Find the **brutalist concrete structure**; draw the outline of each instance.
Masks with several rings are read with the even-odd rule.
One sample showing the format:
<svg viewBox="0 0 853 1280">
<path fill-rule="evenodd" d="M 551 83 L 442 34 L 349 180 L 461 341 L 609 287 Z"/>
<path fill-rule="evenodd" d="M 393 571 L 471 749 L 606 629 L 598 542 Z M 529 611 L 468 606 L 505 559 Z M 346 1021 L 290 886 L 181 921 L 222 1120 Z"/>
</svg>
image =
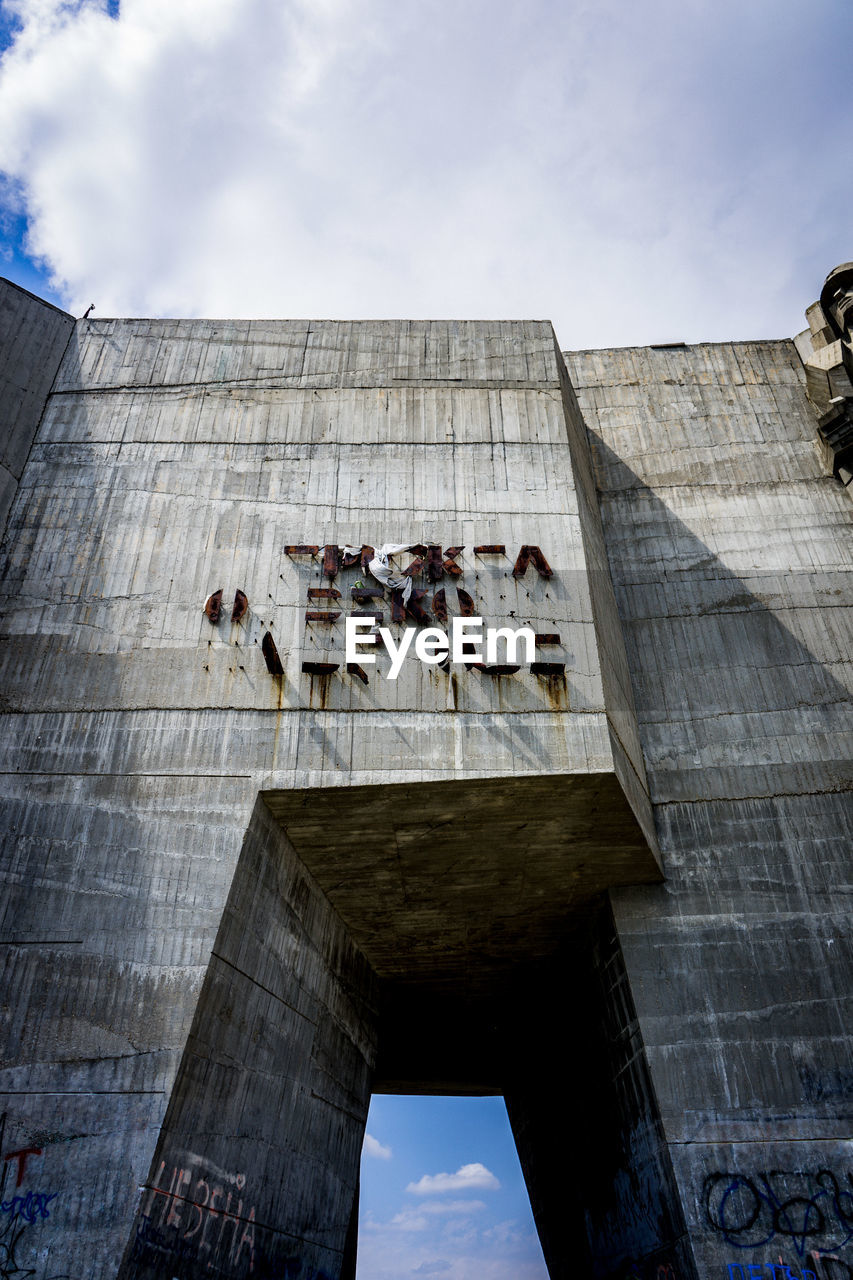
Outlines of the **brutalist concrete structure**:
<svg viewBox="0 0 853 1280">
<path fill-rule="evenodd" d="M 2 573 L 3 1006 L 0 1274 L 37 1280 L 221 1276 L 341 1280 L 354 1274 L 359 1153 L 371 1091 L 488 1092 L 505 1095 L 551 1277 L 853 1278 L 850 643 L 849 328 L 850 271 L 835 271 L 798 340 L 562 353 L 544 322 L 266 322 L 73 319 L 9 284 L 2 285 L 3 544 Z M 383 646 L 374 663 L 346 661 L 343 629 L 349 615 L 379 614 L 392 635 L 466 616 L 535 632 L 535 661 L 422 662 L 410 655 L 393 681 Z M 414 588 L 383 588 L 368 565 L 388 543 L 411 548 L 390 561 Z"/>
</svg>

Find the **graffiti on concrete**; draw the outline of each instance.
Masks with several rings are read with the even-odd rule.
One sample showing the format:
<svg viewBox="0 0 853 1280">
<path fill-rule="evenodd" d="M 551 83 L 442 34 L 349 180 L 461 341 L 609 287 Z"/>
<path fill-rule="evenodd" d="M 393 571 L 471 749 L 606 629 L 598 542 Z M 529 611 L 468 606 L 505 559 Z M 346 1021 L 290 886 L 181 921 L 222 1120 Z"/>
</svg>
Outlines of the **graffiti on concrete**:
<svg viewBox="0 0 853 1280">
<path fill-rule="evenodd" d="M 831 1170 L 823 1168 L 816 1171 L 762 1171 L 748 1175 L 731 1172 L 717 1172 L 705 1179 L 703 1200 L 708 1223 L 734 1248 L 754 1250 L 775 1241 L 786 1241 L 802 1260 L 808 1250 L 837 1251 L 853 1240 L 853 1175 L 847 1173 L 847 1185 L 842 1185 Z"/>
<path fill-rule="evenodd" d="M 16 1170 L 16 1179 L 15 1184 L 16 1188 L 21 1186 L 26 1172 L 27 1162 L 31 1155 L 42 1155 L 42 1149 L 34 1146 L 30 1146 L 9 1152 L 3 1156 L 4 1165 L 13 1160 L 17 1161 Z"/>
<path fill-rule="evenodd" d="M 31 1221 L 23 1220 L 16 1214 L 11 1214 L 0 1230 L 0 1280 L 33 1280 L 37 1273 L 35 1268 L 24 1265 L 18 1254 L 22 1238 L 32 1225 Z M 71 1280 L 67 1273 L 49 1275 L 45 1280 Z"/>
<path fill-rule="evenodd" d="M 817 1280 L 815 1273 L 803 1268 L 801 1277 L 790 1267 L 783 1263 L 755 1263 L 751 1264 L 731 1262 L 728 1265 L 728 1280 Z M 770 1276 L 765 1275 L 765 1271 L 770 1271 Z"/>
<path fill-rule="evenodd" d="M 247 1275 L 254 1280 L 333 1280 L 327 1273 L 293 1252 L 294 1239 L 276 1240 L 274 1232 L 256 1221 L 256 1210 L 246 1191 L 246 1175 L 212 1168 L 195 1155 L 187 1153 L 184 1167 L 160 1163 L 156 1178 L 144 1196 L 130 1257 L 139 1265 L 165 1275 L 180 1277 L 191 1274 L 200 1266 L 212 1274 Z"/>
<path fill-rule="evenodd" d="M 173 1166 L 168 1174 L 165 1161 L 161 1161 L 157 1176 L 149 1189 L 134 1242 L 132 1257 L 149 1265 L 168 1260 L 172 1266 L 176 1259 L 203 1260 L 212 1271 L 220 1267 L 232 1270 L 244 1267 L 252 1273 L 255 1268 L 255 1207 L 244 1202 L 245 1174 L 212 1173 L 198 1167 L 198 1162 L 191 1157 L 186 1168 Z"/>
<path fill-rule="evenodd" d="M 51 1217 L 48 1205 L 57 1198 L 57 1193 L 43 1193 L 29 1191 L 22 1195 L 15 1195 L 10 1200 L 0 1202 L 0 1213 L 21 1219 L 28 1224 Z"/>
</svg>

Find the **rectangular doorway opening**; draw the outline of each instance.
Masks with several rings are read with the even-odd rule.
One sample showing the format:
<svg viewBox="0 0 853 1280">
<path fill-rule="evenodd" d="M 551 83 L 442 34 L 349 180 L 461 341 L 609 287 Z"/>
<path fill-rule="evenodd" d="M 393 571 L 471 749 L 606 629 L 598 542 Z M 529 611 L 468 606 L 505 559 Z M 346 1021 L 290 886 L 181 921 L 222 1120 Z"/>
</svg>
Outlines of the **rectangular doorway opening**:
<svg viewBox="0 0 853 1280">
<path fill-rule="evenodd" d="M 402 1280 L 406 1277 L 435 1277 L 439 1280 L 549 1280 L 504 1100 L 499 1096 L 431 1096 L 382 1094 L 372 1096 L 362 1157 L 356 1280 Z"/>
</svg>

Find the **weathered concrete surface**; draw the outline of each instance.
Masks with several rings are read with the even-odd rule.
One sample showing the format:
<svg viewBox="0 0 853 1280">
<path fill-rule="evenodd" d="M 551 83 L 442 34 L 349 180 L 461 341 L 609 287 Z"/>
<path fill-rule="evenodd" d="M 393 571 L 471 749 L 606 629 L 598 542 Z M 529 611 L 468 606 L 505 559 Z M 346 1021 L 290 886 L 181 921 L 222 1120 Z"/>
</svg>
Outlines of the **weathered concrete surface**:
<svg viewBox="0 0 853 1280">
<path fill-rule="evenodd" d="M 5 529 L 8 514 L 52 383 L 74 326 L 72 317 L 8 281 L 0 277 L 0 539 Z"/>
<path fill-rule="evenodd" d="M 7 1033 L 1 1062 L 4 1256 L 34 1278 L 148 1276 L 350 1275 L 358 1147 L 370 1088 L 505 1092 L 552 1275 L 719 1280 L 728 1263 L 812 1269 L 819 1280 L 850 1280 L 850 999 L 849 495 L 824 471 L 798 358 L 789 342 L 573 354 L 567 379 L 549 325 L 540 323 L 77 322 L 23 471 L 4 546 L 2 592 L 3 959 Z M 394 682 L 383 654 L 364 682 L 345 670 L 342 626 L 361 567 L 324 574 L 322 547 L 389 542 L 464 548 L 423 599 L 443 588 L 450 616 L 471 606 L 491 624 L 530 623 L 564 673 L 442 671 L 409 659 Z M 520 546 L 539 545 L 555 575 L 511 572 Z M 221 587 L 225 616 L 213 626 L 201 607 Z M 283 671 L 271 676 L 260 643 L 272 635 Z M 249 596 L 248 614 L 229 621 L 237 589 Z M 327 676 L 302 671 L 304 661 L 337 663 Z M 593 437 L 594 472 L 573 384 Z M 658 885 L 657 834 L 668 880 Z M 304 614 L 339 610 L 330 624 Z"/>
<path fill-rule="evenodd" d="M 850 1031 L 853 999 L 851 925 L 850 521 L 850 497 L 824 469 L 800 363 L 791 343 L 701 345 L 681 350 L 622 350 L 574 353 L 567 363 L 591 432 L 607 544 L 635 691 L 640 731 L 664 860 L 665 885 L 612 892 L 614 915 L 649 1069 L 700 1275 L 723 1276 L 728 1263 L 767 1268 L 780 1262 L 838 1280 L 853 1274 Z"/>
<path fill-rule="evenodd" d="M 378 1003 L 375 977 L 318 887 L 313 883 L 262 800 L 252 816 L 155 1155 L 156 1174 L 141 1203 L 120 1276 L 125 1280 L 159 1277 L 174 1269 L 183 1274 L 340 1275 L 355 1198 L 376 1046 Z"/>
<path fill-rule="evenodd" d="M 506 1102 L 550 1276 L 645 1274 L 664 1277 L 695 1275 L 692 1251 L 610 906 L 603 902 L 561 964 L 543 972 L 514 1011 L 514 1048 L 505 1077 Z"/>
<path fill-rule="evenodd" d="M 323 821 L 344 883 L 353 840 L 402 785 L 420 830 L 396 833 L 417 860 L 441 820 L 464 823 L 472 792 L 460 791 L 448 816 L 436 783 L 489 786 L 493 819 L 509 808 L 494 780 L 529 781 L 528 890 L 505 911 L 500 889 L 517 827 L 505 823 L 502 844 L 482 821 L 475 878 L 488 900 L 488 929 L 469 930 L 473 908 L 457 909 L 450 922 L 471 962 L 452 979 L 463 1005 L 512 955 L 511 933 L 538 958 L 604 884 L 657 880 L 651 808 L 616 635 L 601 620 L 615 615 L 588 474 L 572 477 L 588 446 L 548 324 L 79 321 L 33 445 L 9 526 L 2 593 L 4 724 L 0 753 L 6 807 L 3 864 L 8 890 L 0 931 L 13 1014 L 0 1073 L 6 1116 L 4 1152 L 33 1145 L 24 1188 L 51 1196 L 49 1217 L 28 1224 L 14 1248 L 33 1275 L 114 1276 L 118 1266 L 155 1265 L 137 1252 L 139 1211 L 160 1206 L 161 1165 L 203 1199 L 203 1170 L 243 1176 L 242 1205 L 263 1207 L 271 1240 L 303 1239 L 300 1278 L 345 1270 L 339 1224 L 353 1201 L 352 1147 L 362 1121 L 371 1016 L 340 1045 L 339 1085 L 353 1097 L 338 1141 L 309 1108 L 286 1115 L 275 1138 L 301 1169 L 314 1132 L 319 1165 L 338 1186 L 316 1200 L 334 1215 L 325 1237 L 306 1221 L 306 1204 L 273 1190 L 269 1121 L 283 1090 L 308 1088 L 297 1064 L 266 1071 L 263 1048 L 248 1045 L 236 1012 L 267 999 L 257 961 L 223 992 L 219 952 L 226 904 L 245 889 L 246 836 L 260 791 L 290 824 L 292 795 L 308 806 L 294 835 L 309 849 L 304 825 Z M 440 672 L 411 659 L 396 682 L 372 670 L 366 685 L 344 671 L 341 624 L 306 623 L 309 592 L 333 583 L 347 612 L 358 567 L 324 578 L 321 556 L 286 555 L 288 544 L 379 545 L 385 541 L 461 546 L 461 577 L 443 576 L 449 614 L 462 612 L 461 586 L 489 623 L 524 622 L 553 637 L 544 656 L 565 666 L 563 675 Z M 192 1255 L 196 1217 L 187 1212 L 170 1275 L 250 1275 L 247 1248 Z M 233 1159 L 215 1120 L 233 1058 L 242 1059 L 233 1113 L 250 1117 Z M 555 575 L 512 577 L 523 544 L 541 546 Z M 371 963 L 384 964 L 357 912 L 339 926 Z M 399 1035 L 385 1055 L 405 1074 L 416 1068 Z M 342 665 L 328 677 L 303 674 L 302 662 L 330 657 Z M 260 645 L 272 633 L 284 673 L 270 676 Z M 201 608 L 222 587 L 226 616 L 213 626 Z M 238 588 L 249 596 L 249 614 L 232 625 L 229 607 Z M 369 786 L 375 796 L 364 815 L 344 797 Z M 308 942 L 286 952 L 297 972 L 312 951 Z M 461 865 L 454 870 L 458 894 L 475 892 Z M 320 976 L 312 989 L 321 1004 L 335 983 Z M 560 823 L 541 813 L 541 795 L 553 798 Z M 324 885 L 335 908 L 354 894 Z M 475 553 L 474 546 L 501 543 L 505 554 Z M 471 1080 L 482 1065 L 468 1062 L 457 1073 Z M 547 894 L 560 881 L 557 910 Z"/>
</svg>

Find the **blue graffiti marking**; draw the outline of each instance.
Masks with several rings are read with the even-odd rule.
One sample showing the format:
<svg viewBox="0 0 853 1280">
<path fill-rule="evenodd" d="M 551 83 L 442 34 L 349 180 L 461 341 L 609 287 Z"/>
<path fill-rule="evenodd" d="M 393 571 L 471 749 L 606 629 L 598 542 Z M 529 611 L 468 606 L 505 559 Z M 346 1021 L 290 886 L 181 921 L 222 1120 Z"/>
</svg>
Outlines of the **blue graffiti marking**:
<svg viewBox="0 0 853 1280">
<path fill-rule="evenodd" d="M 58 1193 L 36 1193 L 31 1191 L 23 1195 L 15 1195 L 11 1200 L 0 1202 L 0 1212 L 8 1214 L 13 1218 L 20 1218 L 30 1224 L 50 1217 L 48 1205 L 57 1198 Z"/>
<path fill-rule="evenodd" d="M 788 1265 L 776 1263 L 756 1264 L 744 1264 L 731 1262 L 727 1264 L 728 1270 L 728 1280 L 760 1280 L 767 1280 L 763 1275 L 765 1267 L 771 1272 L 771 1280 L 816 1280 L 816 1273 L 803 1268 L 801 1279 Z M 783 1274 L 779 1277 L 775 1276 L 777 1271 Z"/>
<path fill-rule="evenodd" d="M 793 1246 L 799 1258 L 803 1260 L 809 1247 L 819 1245 L 821 1249 L 841 1249 L 853 1239 L 853 1193 L 839 1188 L 838 1180 L 830 1170 L 822 1169 L 815 1174 L 776 1171 L 749 1176 L 732 1173 L 713 1174 L 706 1180 L 704 1194 L 708 1222 L 733 1248 L 754 1250 L 767 1244 L 777 1236 L 785 1237 Z M 799 1181 L 798 1194 L 786 1195 L 785 1190 L 778 1194 L 773 1184 L 790 1187 L 792 1179 Z M 751 1272 L 743 1280 L 756 1280 L 764 1264 L 749 1264 L 758 1268 L 758 1273 Z"/>
</svg>

